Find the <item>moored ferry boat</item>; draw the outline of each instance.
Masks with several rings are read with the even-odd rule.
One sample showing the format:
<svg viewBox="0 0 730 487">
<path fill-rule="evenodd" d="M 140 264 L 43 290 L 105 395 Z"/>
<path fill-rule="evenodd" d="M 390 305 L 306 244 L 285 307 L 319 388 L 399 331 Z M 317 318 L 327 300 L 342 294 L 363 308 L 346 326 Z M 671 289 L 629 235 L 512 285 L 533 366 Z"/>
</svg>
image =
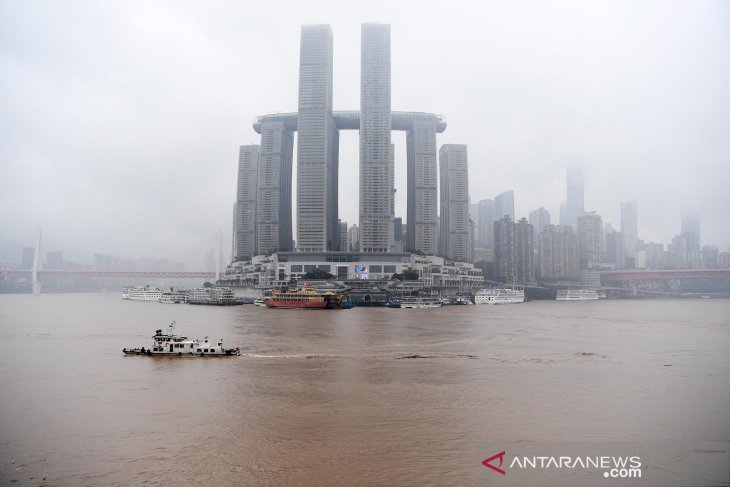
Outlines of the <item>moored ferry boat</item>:
<svg viewBox="0 0 730 487">
<path fill-rule="evenodd" d="M 125 299 L 137 301 L 152 301 L 159 302 L 163 294 L 161 290 L 157 288 L 151 288 L 148 286 L 137 286 L 135 287 L 123 288 L 122 299 Z"/>
<path fill-rule="evenodd" d="M 403 308 L 415 309 L 430 308 L 438 308 L 442 306 L 442 301 L 440 297 L 436 296 L 403 296 L 400 300 L 400 307 Z"/>
<path fill-rule="evenodd" d="M 599 295 L 597 291 L 593 290 L 579 289 L 573 289 L 569 290 L 557 290 L 556 301 L 570 301 L 591 300 L 595 300 L 599 299 Z"/>
<path fill-rule="evenodd" d="M 207 336 L 202 342 L 196 339 L 192 340 L 184 336 L 174 335 L 175 321 L 170 324 L 167 332 L 163 332 L 162 329 L 158 329 L 152 337 L 153 341 L 151 346 L 148 348 L 143 347 L 139 348 L 123 349 L 122 352 L 126 355 L 169 356 L 181 356 L 185 355 L 200 356 L 223 356 L 240 355 L 240 350 L 238 347 L 234 348 L 226 348 L 223 343 L 222 339 L 216 342 L 209 341 Z"/>
<path fill-rule="evenodd" d="M 292 308 L 315 309 L 339 309 L 343 308 L 342 303 L 344 298 L 343 295 L 331 292 L 319 292 L 313 286 L 305 285 L 300 289 L 298 288 L 284 291 L 276 289 L 273 291 L 271 296 L 265 299 L 265 305 L 269 308 Z"/>
<path fill-rule="evenodd" d="M 525 300 L 524 290 L 512 289 L 486 288 L 488 289 L 481 289 L 475 296 L 475 304 L 508 304 L 523 303 Z"/>
</svg>

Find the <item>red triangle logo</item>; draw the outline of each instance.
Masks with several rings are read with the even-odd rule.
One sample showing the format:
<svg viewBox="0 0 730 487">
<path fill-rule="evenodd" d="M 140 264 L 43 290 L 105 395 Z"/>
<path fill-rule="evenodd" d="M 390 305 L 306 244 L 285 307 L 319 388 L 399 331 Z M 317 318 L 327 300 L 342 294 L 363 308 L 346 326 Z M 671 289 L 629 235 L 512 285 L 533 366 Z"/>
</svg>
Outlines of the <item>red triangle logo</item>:
<svg viewBox="0 0 730 487">
<path fill-rule="evenodd" d="M 506 453 L 507 452 L 503 451 L 489 458 L 486 459 L 481 463 L 485 466 L 503 475 L 506 475 L 506 472 L 500 468 L 503 463 L 503 458 Z M 491 462 L 499 457 L 499 467 L 494 466 L 490 462 Z"/>
</svg>

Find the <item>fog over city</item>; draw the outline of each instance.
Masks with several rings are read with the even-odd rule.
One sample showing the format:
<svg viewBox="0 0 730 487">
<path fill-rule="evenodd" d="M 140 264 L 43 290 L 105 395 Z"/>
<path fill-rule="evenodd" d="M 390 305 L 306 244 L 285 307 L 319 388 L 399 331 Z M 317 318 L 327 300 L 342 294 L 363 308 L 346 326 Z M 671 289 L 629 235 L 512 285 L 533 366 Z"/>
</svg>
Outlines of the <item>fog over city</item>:
<svg viewBox="0 0 730 487">
<path fill-rule="evenodd" d="M 0 0 L 0 263 L 14 263 L 39 227 L 53 240 L 86 253 L 99 252 L 125 258 L 176 257 L 222 230 L 229 248 L 240 145 L 261 143 L 251 124 L 256 115 L 297 110 L 300 28 L 306 24 L 331 24 L 334 38 L 334 110 L 360 108 L 360 25 L 365 22 L 391 23 L 392 69 L 392 110 L 443 113 L 449 125 L 436 142 L 468 145 L 470 199 L 473 203 L 507 190 L 515 191 L 515 214 L 518 218 L 543 205 L 557 224 L 560 205 L 566 198 L 566 167 L 582 164 L 585 181 L 585 206 L 619 229 L 621 202 L 638 199 L 639 238 L 665 244 L 679 233 L 682 213 L 700 214 L 702 243 L 730 248 L 730 2 L 423 2 L 178 2 L 174 1 L 72 2 Z M 358 138 L 356 132 L 343 132 L 340 141 L 340 219 L 358 224 Z M 396 216 L 405 217 L 406 154 L 404 134 L 393 132 L 396 149 Z"/>
</svg>

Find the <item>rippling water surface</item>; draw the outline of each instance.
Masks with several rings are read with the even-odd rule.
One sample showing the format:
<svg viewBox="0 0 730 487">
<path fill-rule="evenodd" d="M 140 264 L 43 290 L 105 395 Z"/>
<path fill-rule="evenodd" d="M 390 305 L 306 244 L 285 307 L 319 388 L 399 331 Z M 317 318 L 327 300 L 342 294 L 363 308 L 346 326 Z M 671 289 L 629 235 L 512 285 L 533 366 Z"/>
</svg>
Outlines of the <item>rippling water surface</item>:
<svg viewBox="0 0 730 487">
<path fill-rule="evenodd" d="M 250 306 L 214 307 L 121 301 L 119 295 L 0 295 L 0 485 L 490 485 L 489 471 L 478 464 L 501 442 L 632 441 L 730 437 L 730 300 L 666 301 L 534 302 L 508 306 L 455 306 L 434 310 L 360 309 L 332 311 L 271 310 Z M 151 333 L 176 319 L 178 333 L 192 337 L 224 338 L 229 346 L 240 346 L 243 356 L 226 358 L 158 358 L 121 355 L 122 347 L 149 346 Z"/>
</svg>

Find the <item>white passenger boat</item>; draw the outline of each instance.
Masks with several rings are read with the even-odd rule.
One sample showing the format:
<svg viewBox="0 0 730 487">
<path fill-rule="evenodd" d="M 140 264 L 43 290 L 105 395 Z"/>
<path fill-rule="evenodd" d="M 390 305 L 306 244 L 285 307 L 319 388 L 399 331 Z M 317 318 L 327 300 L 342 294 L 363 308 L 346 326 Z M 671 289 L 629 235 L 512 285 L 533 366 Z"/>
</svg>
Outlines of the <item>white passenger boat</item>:
<svg viewBox="0 0 730 487">
<path fill-rule="evenodd" d="M 405 296 L 400 299 L 400 308 L 409 308 L 413 309 L 428 308 L 438 308 L 442 306 L 441 299 L 437 296 Z"/>
<path fill-rule="evenodd" d="M 159 302 L 163 292 L 157 288 L 151 288 L 148 286 L 138 286 L 136 287 L 123 288 L 122 299 L 125 299 L 137 301 L 152 301 Z"/>
<path fill-rule="evenodd" d="M 558 290 L 556 297 L 556 301 L 572 301 L 591 300 L 595 300 L 599 299 L 599 295 L 596 290 L 576 289 L 571 290 Z"/>
<path fill-rule="evenodd" d="M 486 288 L 488 289 L 481 289 L 475 296 L 475 304 L 508 304 L 523 303 L 525 300 L 524 290 L 512 289 Z"/>
<path fill-rule="evenodd" d="M 266 307 L 266 298 L 262 297 L 258 297 L 254 299 L 253 303 L 255 306 Z"/>
<path fill-rule="evenodd" d="M 164 332 L 160 329 L 156 330 L 152 344 L 149 348 L 142 347 L 129 349 L 125 348 L 121 351 L 126 355 L 171 356 L 225 356 L 240 355 L 240 350 L 238 347 L 234 348 L 226 348 L 223 343 L 222 339 L 215 341 L 209 341 L 207 336 L 203 341 L 196 339 L 189 339 L 184 336 L 174 335 L 175 322 L 173 321 L 169 326 L 168 331 Z"/>
</svg>

